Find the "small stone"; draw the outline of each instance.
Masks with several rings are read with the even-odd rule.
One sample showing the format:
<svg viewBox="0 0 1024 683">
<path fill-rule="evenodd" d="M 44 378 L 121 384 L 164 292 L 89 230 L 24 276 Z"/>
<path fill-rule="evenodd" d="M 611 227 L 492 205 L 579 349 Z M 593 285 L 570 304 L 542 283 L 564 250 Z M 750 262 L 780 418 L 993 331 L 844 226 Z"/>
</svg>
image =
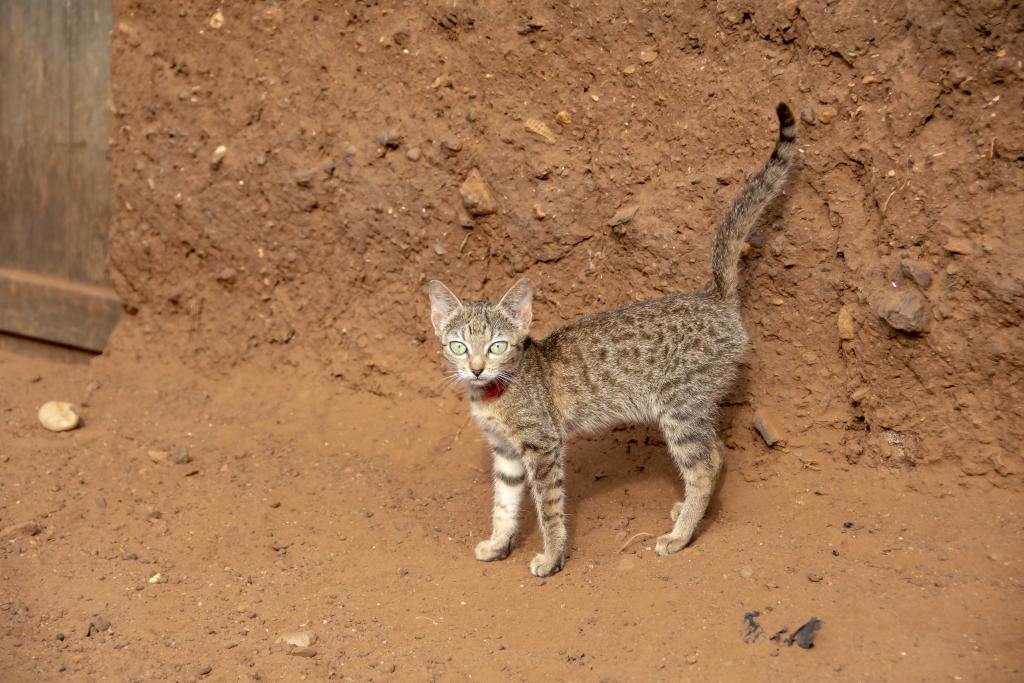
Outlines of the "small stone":
<svg viewBox="0 0 1024 683">
<path fill-rule="evenodd" d="M 823 576 L 819 574 L 815 573 L 810 573 L 807 577 L 810 582 L 817 583 L 821 582 L 823 580 Z"/>
<path fill-rule="evenodd" d="M 524 123 L 524 128 L 528 131 L 544 139 L 547 144 L 554 145 L 557 140 L 556 136 L 544 122 L 531 118 L 527 118 Z"/>
<path fill-rule="evenodd" d="M 229 266 L 220 270 L 217 274 L 216 279 L 220 282 L 226 284 L 232 284 L 235 282 L 237 275 L 237 271 Z"/>
<path fill-rule="evenodd" d="M 462 142 L 456 139 L 450 138 L 445 140 L 440 144 L 445 152 L 450 155 L 454 155 L 460 152 L 463 147 Z"/>
<path fill-rule="evenodd" d="M 474 168 L 460 187 L 459 191 L 465 208 L 472 216 L 482 216 L 496 213 L 497 205 L 479 170 Z"/>
<path fill-rule="evenodd" d="M 1004 477 L 1014 473 L 1004 462 L 999 453 L 995 453 L 990 456 L 990 461 L 996 471 L 999 475 Z"/>
<path fill-rule="evenodd" d="M 622 69 L 622 73 L 626 75 L 631 75 L 635 73 L 638 68 L 634 65 L 630 64 Z"/>
<path fill-rule="evenodd" d="M 855 336 L 855 331 L 854 306 L 850 304 L 846 304 L 841 307 L 837 317 L 837 325 L 840 339 L 845 340 L 852 340 Z"/>
<path fill-rule="evenodd" d="M 164 463 L 170 460 L 170 453 L 164 451 L 154 450 L 148 450 L 148 456 L 151 461 L 156 464 Z"/>
<path fill-rule="evenodd" d="M 918 292 L 909 290 L 894 290 L 885 292 L 876 308 L 876 313 L 895 329 L 910 333 L 919 333 L 924 331 L 927 325 L 929 316 L 929 308 L 927 300 Z"/>
<path fill-rule="evenodd" d="M 757 408 L 754 413 L 752 420 L 752 425 L 760 435 L 767 445 L 771 447 L 777 444 L 781 445 L 785 445 L 785 440 L 777 425 L 778 423 L 774 416 L 767 410 L 763 408 Z"/>
<path fill-rule="evenodd" d="M 58 401 L 49 401 L 41 406 L 38 411 L 38 420 L 43 427 L 54 432 L 61 432 L 76 429 L 82 421 L 71 403 Z"/>
<path fill-rule="evenodd" d="M 995 83 L 1003 83 L 1013 81 L 1017 76 L 1017 69 L 1019 62 L 1013 58 L 1005 56 L 1005 51 L 999 51 L 1003 53 L 1001 57 L 997 52 L 998 59 L 993 63 L 988 75 L 990 82 Z"/>
<path fill-rule="evenodd" d="M 743 578 L 748 579 L 753 576 L 753 570 L 748 566 L 742 566 L 739 570 L 739 575 Z"/>
<path fill-rule="evenodd" d="M 633 219 L 639 208 L 639 204 L 630 204 L 619 209 L 607 223 L 608 226 L 613 227 L 619 226 L 627 223 Z"/>
<path fill-rule="evenodd" d="M 850 398 L 851 402 L 855 404 L 861 403 L 867 396 L 869 392 L 868 388 L 863 386 L 856 389 L 851 393 Z"/>
<path fill-rule="evenodd" d="M 822 109 L 822 110 L 818 115 L 818 121 L 823 124 L 827 125 L 838 116 L 838 112 L 836 108 L 832 106 L 829 106 Z"/>
<path fill-rule="evenodd" d="M 422 153 L 419 147 L 413 147 L 407 150 L 406 155 L 407 159 L 414 162 L 419 160 Z"/>
<path fill-rule="evenodd" d="M 11 525 L 4 528 L 0 533 L 0 538 L 7 539 L 18 537 L 30 537 L 35 536 L 41 533 L 42 529 L 36 522 L 30 521 Z"/>
<path fill-rule="evenodd" d="M 226 155 L 227 149 L 225 145 L 218 145 L 210 159 L 210 163 L 211 167 L 216 168 L 220 166 Z"/>
<path fill-rule="evenodd" d="M 393 663 L 385 663 L 381 665 L 381 670 L 385 673 L 395 673 L 397 666 Z"/>
<path fill-rule="evenodd" d="M 280 508 L 281 504 L 279 501 L 274 501 L 270 503 L 270 507 L 274 509 Z"/>
<path fill-rule="evenodd" d="M 109 620 L 104 617 L 99 615 L 95 615 L 88 624 L 86 630 L 86 636 L 90 638 L 93 634 L 105 632 L 110 629 L 111 624 Z"/>
<path fill-rule="evenodd" d="M 56 640 L 60 641 L 64 641 L 66 637 L 63 633 L 57 633 L 56 636 Z"/>
<path fill-rule="evenodd" d="M 197 677 L 204 677 L 208 675 L 212 672 L 213 667 L 210 665 L 204 665 L 197 670 Z"/>
<path fill-rule="evenodd" d="M 992 470 L 987 464 L 981 463 L 969 463 L 962 465 L 961 470 L 966 476 L 983 476 Z"/>
<path fill-rule="evenodd" d="M 386 149 L 397 149 L 401 144 L 403 140 L 403 136 L 398 131 L 387 131 L 378 134 L 377 141 L 380 146 Z"/>
<path fill-rule="evenodd" d="M 294 631 L 285 632 L 280 635 L 275 642 L 298 647 L 308 647 L 316 643 L 318 639 L 317 635 L 311 630 Z"/>
<path fill-rule="evenodd" d="M 564 126 L 570 125 L 572 121 L 569 113 L 565 110 L 560 110 L 556 115 L 556 119 L 558 123 Z"/>
<path fill-rule="evenodd" d="M 547 215 L 543 209 L 539 204 L 534 204 L 533 207 L 534 216 L 539 220 L 543 220 Z"/>
<path fill-rule="evenodd" d="M 107 506 L 107 502 L 104 497 L 100 496 L 95 499 L 96 506 L 104 510 Z"/>
<path fill-rule="evenodd" d="M 690 653 L 685 656 L 685 660 L 688 665 L 693 665 L 697 664 L 699 657 L 699 653 L 695 651 L 695 652 Z"/>
<path fill-rule="evenodd" d="M 974 253 L 974 249 L 973 245 L 969 239 L 960 237 L 950 237 L 946 242 L 944 246 L 946 251 L 954 254 L 971 255 Z"/>
<path fill-rule="evenodd" d="M 932 276 L 931 272 L 920 265 L 907 259 L 903 259 L 900 264 L 902 273 L 907 277 L 911 278 L 915 283 L 923 289 L 927 289 L 930 285 L 932 281 Z"/>
<path fill-rule="evenodd" d="M 816 121 L 816 115 L 814 109 L 810 106 L 806 106 L 808 107 L 803 108 L 800 115 L 801 121 L 809 125 L 815 125 Z"/>
<path fill-rule="evenodd" d="M 654 62 L 658 57 L 658 52 L 653 50 L 642 50 L 640 53 L 640 60 L 644 63 L 648 64 Z"/>
<path fill-rule="evenodd" d="M 208 23 L 211 28 L 216 30 L 221 28 L 224 24 L 225 18 L 223 14 L 220 10 L 217 10 L 210 18 Z"/>
<path fill-rule="evenodd" d="M 318 653 L 315 649 L 308 647 L 296 647 L 298 648 L 293 648 L 288 651 L 288 655 L 310 658 L 316 657 Z"/>
<path fill-rule="evenodd" d="M 192 460 L 192 458 L 187 447 L 181 447 L 177 449 L 174 459 L 174 464 L 178 465 L 190 463 Z"/>
</svg>

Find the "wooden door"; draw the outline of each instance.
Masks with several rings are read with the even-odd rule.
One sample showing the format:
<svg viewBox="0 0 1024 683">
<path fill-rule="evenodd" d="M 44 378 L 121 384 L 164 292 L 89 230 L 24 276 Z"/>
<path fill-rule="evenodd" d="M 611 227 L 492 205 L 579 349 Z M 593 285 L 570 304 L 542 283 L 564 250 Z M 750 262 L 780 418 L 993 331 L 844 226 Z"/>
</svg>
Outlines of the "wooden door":
<svg viewBox="0 0 1024 683">
<path fill-rule="evenodd" d="M 0 331 L 91 350 L 102 350 L 121 313 L 121 306 L 105 276 L 106 244 L 112 209 L 112 181 L 108 155 L 111 132 L 110 53 L 111 0 L 0 0 Z"/>
</svg>

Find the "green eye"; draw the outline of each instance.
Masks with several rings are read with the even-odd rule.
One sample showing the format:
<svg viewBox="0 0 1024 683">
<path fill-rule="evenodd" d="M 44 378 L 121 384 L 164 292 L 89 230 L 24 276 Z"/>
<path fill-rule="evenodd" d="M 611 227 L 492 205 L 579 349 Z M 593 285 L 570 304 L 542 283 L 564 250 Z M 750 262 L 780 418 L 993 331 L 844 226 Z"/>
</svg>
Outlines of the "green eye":
<svg viewBox="0 0 1024 683">
<path fill-rule="evenodd" d="M 453 341 L 449 343 L 449 348 L 453 354 L 459 356 L 464 355 L 467 351 L 467 346 L 463 343 L 459 341 Z"/>
<path fill-rule="evenodd" d="M 498 355 L 503 353 L 507 350 L 508 344 L 506 341 L 498 341 L 493 343 L 490 347 L 489 351 L 494 354 Z"/>
</svg>

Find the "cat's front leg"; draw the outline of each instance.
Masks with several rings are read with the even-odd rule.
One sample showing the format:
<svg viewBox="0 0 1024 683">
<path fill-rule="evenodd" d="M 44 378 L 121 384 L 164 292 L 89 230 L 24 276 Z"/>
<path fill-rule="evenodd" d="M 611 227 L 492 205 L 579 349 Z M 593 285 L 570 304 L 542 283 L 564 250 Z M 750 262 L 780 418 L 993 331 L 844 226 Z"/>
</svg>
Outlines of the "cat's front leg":
<svg viewBox="0 0 1024 683">
<path fill-rule="evenodd" d="M 494 498 L 492 517 L 492 534 L 490 538 L 479 543 L 474 551 L 476 559 L 483 561 L 503 560 L 508 556 L 517 531 L 519 507 L 526 479 L 526 471 L 521 456 L 509 446 L 499 445 L 493 448 L 494 462 L 493 466 Z"/>
<path fill-rule="evenodd" d="M 559 443 L 549 448 L 541 449 L 527 449 L 524 453 L 524 460 L 528 468 L 532 494 L 537 508 L 538 518 L 544 541 L 544 552 L 535 556 L 530 564 L 531 572 L 537 576 L 544 577 L 559 572 L 564 565 L 567 542 L 564 508 L 565 503 L 563 457 L 564 447 Z"/>
</svg>

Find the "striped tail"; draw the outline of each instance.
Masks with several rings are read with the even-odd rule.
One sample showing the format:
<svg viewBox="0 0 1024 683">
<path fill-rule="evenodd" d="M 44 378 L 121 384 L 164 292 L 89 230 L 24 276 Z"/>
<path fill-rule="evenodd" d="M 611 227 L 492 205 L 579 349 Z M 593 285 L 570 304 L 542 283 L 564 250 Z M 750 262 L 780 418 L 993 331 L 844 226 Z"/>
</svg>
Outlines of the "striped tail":
<svg viewBox="0 0 1024 683">
<path fill-rule="evenodd" d="M 737 293 L 738 265 L 741 249 L 752 227 L 768 204 L 778 195 L 784 184 L 795 153 L 796 124 L 790 108 L 783 102 L 776 107 L 779 123 L 779 137 L 771 156 L 759 171 L 751 178 L 718 227 L 712 249 L 712 270 L 716 292 L 723 298 L 734 298 Z"/>
</svg>

